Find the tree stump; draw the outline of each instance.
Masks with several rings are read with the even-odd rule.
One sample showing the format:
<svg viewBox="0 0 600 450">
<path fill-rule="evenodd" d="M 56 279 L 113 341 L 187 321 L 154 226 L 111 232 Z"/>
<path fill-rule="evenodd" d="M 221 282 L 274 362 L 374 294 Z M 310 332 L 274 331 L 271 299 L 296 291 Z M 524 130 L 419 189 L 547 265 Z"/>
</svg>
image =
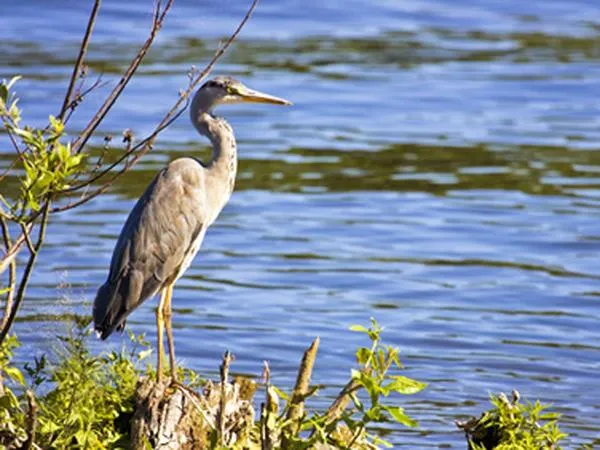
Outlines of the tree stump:
<svg viewBox="0 0 600 450">
<path fill-rule="evenodd" d="M 216 384 L 208 380 L 201 394 L 169 379 L 159 383 L 148 377 L 144 377 L 138 383 L 136 391 L 136 404 L 131 427 L 131 448 L 135 450 L 145 450 L 149 448 L 164 450 L 181 450 L 211 448 L 217 445 L 249 447 L 250 431 L 254 422 L 254 411 L 250 399 L 244 399 L 241 394 L 243 386 L 238 382 L 230 383 L 226 381 L 224 390 L 221 383 Z M 221 401 L 223 390 L 225 394 L 225 400 Z"/>
</svg>

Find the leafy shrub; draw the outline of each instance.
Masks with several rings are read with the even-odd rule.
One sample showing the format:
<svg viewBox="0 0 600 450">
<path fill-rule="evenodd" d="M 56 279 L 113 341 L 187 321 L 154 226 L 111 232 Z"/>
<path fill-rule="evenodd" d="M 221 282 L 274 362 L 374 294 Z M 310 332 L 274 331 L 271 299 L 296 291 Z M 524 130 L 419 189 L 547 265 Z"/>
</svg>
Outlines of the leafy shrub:
<svg viewBox="0 0 600 450">
<path fill-rule="evenodd" d="M 132 343 L 131 350 L 114 351 L 96 356 L 91 354 L 84 341 L 90 332 L 79 325 L 71 336 L 59 338 L 62 344 L 56 364 L 51 364 L 46 357 L 35 358 L 33 365 L 26 364 L 25 370 L 28 375 L 28 384 L 20 370 L 9 364 L 12 351 L 16 346 L 16 339 L 12 337 L 3 344 L 0 353 L 0 372 L 12 381 L 15 390 L 4 387 L 4 396 L 0 398 L 0 434 L 4 433 L 4 440 L 0 439 L 0 443 L 6 447 L 17 446 L 26 439 L 28 420 L 33 413 L 26 407 L 27 394 L 15 395 L 19 391 L 24 392 L 28 386 L 30 393 L 42 389 L 47 391 L 35 399 L 35 443 L 43 449 L 83 449 L 128 448 L 129 421 L 134 407 L 134 396 L 136 384 L 143 371 L 142 362 L 150 352 L 144 339 L 130 334 Z"/>
<path fill-rule="evenodd" d="M 557 443 L 565 438 L 566 434 L 561 432 L 558 426 L 559 414 L 546 411 L 548 406 L 542 405 L 539 401 L 520 403 L 520 396 L 517 391 L 513 391 L 512 401 L 509 401 L 506 395 L 502 393 L 497 396 L 491 394 L 492 409 L 483 413 L 479 419 L 472 419 L 463 423 L 457 422 L 457 426 L 465 431 L 469 444 L 469 448 L 473 450 L 484 450 L 488 449 L 505 450 L 561 450 Z"/>
</svg>

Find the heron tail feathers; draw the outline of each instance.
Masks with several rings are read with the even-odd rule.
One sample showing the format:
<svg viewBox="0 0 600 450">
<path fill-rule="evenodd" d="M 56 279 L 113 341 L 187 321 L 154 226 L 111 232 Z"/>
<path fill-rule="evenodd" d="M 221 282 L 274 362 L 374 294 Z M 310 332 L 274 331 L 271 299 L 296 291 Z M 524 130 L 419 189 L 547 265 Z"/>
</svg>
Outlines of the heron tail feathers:
<svg viewBox="0 0 600 450">
<path fill-rule="evenodd" d="M 131 271 L 127 276 L 118 277 L 114 280 L 107 280 L 98 290 L 94 303 L 93 312 L 94 328 L 100 338 L 104 340 L 110 336 L 115 330 L 121 331 L 125 325 L 126 318 L 140 302 L 141 283 L 139 281 L 135 271 Z"/>
</svg>

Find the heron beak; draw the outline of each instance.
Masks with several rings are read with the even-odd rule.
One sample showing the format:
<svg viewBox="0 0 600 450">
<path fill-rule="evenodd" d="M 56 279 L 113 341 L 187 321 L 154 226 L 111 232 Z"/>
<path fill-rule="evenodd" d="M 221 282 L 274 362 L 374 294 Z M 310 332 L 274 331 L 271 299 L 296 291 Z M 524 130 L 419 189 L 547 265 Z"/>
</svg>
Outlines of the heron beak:
<svg viewBox="0 0 600 450">
<path fill-rule="evenodd" d="M 245 87 L 241 87 L 237 89 L 237 93 L 240 97 L 243 103 L 261 103 L 281 105 L 292 105 L 292 102 L 285 99 L 274 96 L 254 90 Z"/>
</svg>

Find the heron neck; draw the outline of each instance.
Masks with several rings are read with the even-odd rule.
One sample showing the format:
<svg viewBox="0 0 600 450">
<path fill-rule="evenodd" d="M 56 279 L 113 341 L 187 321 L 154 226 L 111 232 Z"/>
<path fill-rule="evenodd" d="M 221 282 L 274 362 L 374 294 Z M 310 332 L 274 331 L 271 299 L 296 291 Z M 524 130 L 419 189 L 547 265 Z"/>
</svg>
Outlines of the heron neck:
<svg viewBox="0 0 600 450">
<path fill-rule="evenodd" d="M 190 114 L 192 122 L 200 134 L 207 137 L 211 142 L 213 149 L 211 161 L 206 165 L 210 177 L 215 180 L 214 186 L 218 186 L 219 193 L 223 198 L 223 204 L 227 201 L 233 189 L 237 168 L 237 149 L 235 137 L 232 128 L 224 118 L 212 116 L 212 111 L 215 106 L 215 100 L 206 93 L 206 91 L 199 90 L 193 98 L 190 110 Z"/>
<path fill-rule="evenodd" d="M 199 133 L 207 137 L 211 141 L 213 149 L 212 153 L 212 157 L 209 163 L 205 164 L 206 170 L 206 189 L 209 196 L 211 209 L 213 212 L 209 220 L 212 222 L 217 216 L 229 199 L 233 191 L 237 169 L 237 157 L 236 142 L 232 128 L 223 118 L 213 116 L 207 112 L 200 112 L 196 117 L 192 116 L 192 120 Z"/>
<path fill-rule="evenodd" d="M 226 120 L 220 117 L 215 117 L 205 114 L 207 123 L 206 129 L 209 131 L 205 134 L 210 140 L 213 148 L 212 153 L 212 157 L 208 167 L 213 170 L 222 175 L 226 174 L 230 177 L 235 178 L 237 167 L 237 146 L 233 130 Z"/>
</svg>

